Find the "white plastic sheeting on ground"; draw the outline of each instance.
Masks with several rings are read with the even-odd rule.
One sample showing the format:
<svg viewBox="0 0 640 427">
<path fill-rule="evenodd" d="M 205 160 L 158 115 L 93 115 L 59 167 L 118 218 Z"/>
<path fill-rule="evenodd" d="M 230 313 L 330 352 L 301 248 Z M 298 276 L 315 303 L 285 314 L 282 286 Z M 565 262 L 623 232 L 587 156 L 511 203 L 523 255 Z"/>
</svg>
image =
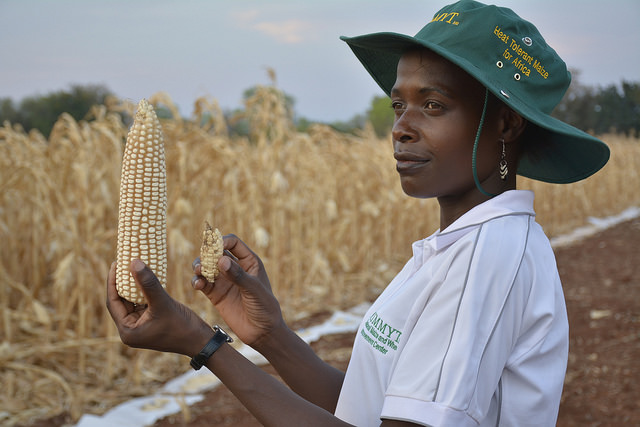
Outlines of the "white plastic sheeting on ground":
<svg viewBox="0 0 640 427">
<path fill-rule="evenodd" d="M 592 217 L 588 218 L 589 225 L 584 226 L 576 229 L 570 233 L 550 239 L 553 248 L 568 245 L 581 240 L 596 233 L 604 230 L 625 221 L 640 217 L 640 207 L 631 207 L 617 215 L 605 218 L 596 218 Z"/>
</svg>

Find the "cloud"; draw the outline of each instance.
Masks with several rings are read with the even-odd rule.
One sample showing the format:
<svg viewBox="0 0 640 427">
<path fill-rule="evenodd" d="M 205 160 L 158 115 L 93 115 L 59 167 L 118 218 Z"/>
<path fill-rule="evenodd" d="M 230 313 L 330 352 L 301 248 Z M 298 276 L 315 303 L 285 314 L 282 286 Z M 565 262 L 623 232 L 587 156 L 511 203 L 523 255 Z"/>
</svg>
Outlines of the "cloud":
<svg viewBox="0 0 640 427">
<path fill-rule="evenodd" d="M 310 22 L 298 19 L 280 20 L 270 20 L 263 17 L 264 13 L 258 9 L 243 9 L 245 10 L 231 12 L 231 16 L 236 25 L 240 27 L 255 30 L 281 43 L 290 44 L 296 44 L 301 43 L 307 40 L 312 26 Z"/>
<path fill-rule="evenodd" d="M 303 42 L 310 26 L 308 23 L 298 20 L 287 20 L 289 21 L 275 22 L 262 22 L 254 24 L 254 28 L 280 42 L 291 44 L 295 44 Z"/>
<path fill-rule="evenodd" d="M 240 10 L 232 10 L 230 13 L 231 21 L 242 27 L 249 27 L 253 24 L 260 14 L 260 11 L 257 9 L 244 9 Z"/>
</svg>

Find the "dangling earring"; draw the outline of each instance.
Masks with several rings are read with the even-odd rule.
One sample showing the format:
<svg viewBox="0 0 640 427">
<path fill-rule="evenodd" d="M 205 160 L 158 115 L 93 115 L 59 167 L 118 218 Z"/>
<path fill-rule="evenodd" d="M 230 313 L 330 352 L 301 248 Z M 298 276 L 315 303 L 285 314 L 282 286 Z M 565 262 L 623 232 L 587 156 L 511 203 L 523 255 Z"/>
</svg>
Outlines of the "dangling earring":
<svg viewBox="0 0 640 427">
<path fill-rule="evenodd" d="M 500 170 L 500 177 L 502 181 L 506 181 L 508 174 L 508 170 L 506 156 L 505 143 L 504 138 L 501 138 L 500 141 L 502 144 L 502 151 L 500 160 L 499 164 Z"/>
</svg>

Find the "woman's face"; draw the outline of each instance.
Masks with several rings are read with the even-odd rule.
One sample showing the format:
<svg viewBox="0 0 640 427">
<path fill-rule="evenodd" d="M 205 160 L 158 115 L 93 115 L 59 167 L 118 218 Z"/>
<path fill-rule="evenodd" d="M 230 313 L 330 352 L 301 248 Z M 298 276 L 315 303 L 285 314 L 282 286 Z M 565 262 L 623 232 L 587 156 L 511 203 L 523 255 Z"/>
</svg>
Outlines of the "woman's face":
<svg viewBox="0 0 640 427">
<path fill-rule="evenodd" d="M 476 188 L 472 171 L 472 154 L 475 137 L 481 117 L 485 94 L 484 87 L 458 67 L 431 51 L 425 49 L 407 52 L 398 63 L 397 79 L 391 93 L 392 106 L 396 115 L 392 132 L 394 152 L 403 190 L 410 196 L 421 198 L 436 197 L 442 202 L 461 203 L 472 206 L 461 207 L 466 210 L 484 199 Z M 493 180 L 498 168 L 501 146 L 498 142 L 500 136 L 489 108 L 478 147 L 476 165 L 480 181 Z"/>
</svg>

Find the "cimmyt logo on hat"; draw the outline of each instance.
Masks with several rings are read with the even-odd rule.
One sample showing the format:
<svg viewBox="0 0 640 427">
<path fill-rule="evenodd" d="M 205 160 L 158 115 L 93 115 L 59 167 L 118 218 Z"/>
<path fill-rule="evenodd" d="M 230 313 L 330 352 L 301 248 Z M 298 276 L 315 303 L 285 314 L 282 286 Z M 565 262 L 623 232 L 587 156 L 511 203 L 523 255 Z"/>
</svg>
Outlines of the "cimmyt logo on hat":
<svg viewBox="0 0 640 427">
<path fill-rule="evenodd" d="M 459 12 L 444 12 L 440 14 L 435 16 L 434 17 L 431 22 L 433 22 L 437 21 L 442 22 L 456 26 L 460 24 L 460 22 L 456 20 L 453 20 L 456 18 L 460 15 Z"/>
</svg>

